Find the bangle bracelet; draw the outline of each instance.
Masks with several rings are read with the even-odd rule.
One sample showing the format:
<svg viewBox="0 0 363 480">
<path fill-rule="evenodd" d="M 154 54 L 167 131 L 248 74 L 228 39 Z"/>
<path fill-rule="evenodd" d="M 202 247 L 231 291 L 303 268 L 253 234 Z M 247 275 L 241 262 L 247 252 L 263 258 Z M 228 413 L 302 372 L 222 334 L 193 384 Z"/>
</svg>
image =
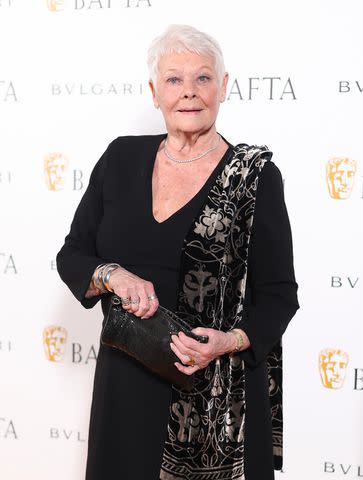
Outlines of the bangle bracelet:
<svg viewBox="0 0 363 480">
<path fill-rule="evenodd" d="M 110 286 L 109 283 L 110 277 L 112 272 L 118 268 L 119 267 L 114 267 L 116 268 L 112 268 L 108 269 L 103 281 L 103 283 L 107 291 L 112 292 L 113 292 L 113 290 Z"/>
<path fill-rule="evenodd" d="M 92 278 L 93 285 L 102 292 L 107 291 L 112 291 L 108 284 L 110 275 L 112 271 L 121 265 L 114 263 L 104 263 L 97 266 L 93 275 Z"/>
<path fill-rule="evenodd" d="M 106 263 L 102 269 L 100 276 L 100 280 L 102 281 L 102 284 L 104 284 L 106 275 L 110 271 L 108 270 L 112 271 L 120 267 L 120 265 L 116 263 L 108 263 L 107 265 Z"/>
<path fill-rule="evenodd" d="M 233 329 L 228 332 L 228 333 L 232 333 L 236 340 L 236 346 L 233 351 L 233 352 L 237 352 L 241 351 L 244 344 L 244 340 L 242 334 L 238 331 L 235 329 Z"/>
<path fill-rule="evenodd" d="M 111 263 L 113 264 L 106 264 L 106 265 L 102 270 L 102 282 L 104 286 L 107 291 L 113 292 L 113 291 L 109 284 L 110 277 L 112 272 L 118 268 L 120 267 L 120 265 L 116 263 Z"/>
<path fill-rule="evenodd" d="M 95 288 L 100 289 L 102 289 L 102 286 L 100 282 L 99 275 L 101 267 L 102 267 L 106 264 L 104 263 L 99 265 L 98 265 L 95 270 L 92 277 L 92 281 Z"/>
<path fill-rule="evenodd" d="M 101 264 L 101 265 L 98 270 L 97 275 L 95 278 L 95 284 L 98 289 L 103 290 L 103 283 L 102 278 L 103 272 L 107 265 L 108 264 Z"/>
</svg>

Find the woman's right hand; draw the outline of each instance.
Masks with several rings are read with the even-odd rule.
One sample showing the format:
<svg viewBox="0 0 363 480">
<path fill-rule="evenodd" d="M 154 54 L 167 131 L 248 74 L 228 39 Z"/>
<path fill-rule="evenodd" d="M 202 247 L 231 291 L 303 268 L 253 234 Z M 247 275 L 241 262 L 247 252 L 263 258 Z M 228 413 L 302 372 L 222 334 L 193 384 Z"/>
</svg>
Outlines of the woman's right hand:
<svg viewBox="0 0 363 480">
<path fill-rule="evenodd" d="M 128 305 L 123 305 L 123 308 L 141 318 L 150 318 L 155 312 L 159 305 L 152 282 L 145 280 L 130 272 L 122 267 L 118 267 L 110 273 L 109 285 L 114 292 L 116 294 L 123 299 L 130 298 L 132 303 Z M 156 298 L 149 299 L 150 296 Z"/>
</svg>

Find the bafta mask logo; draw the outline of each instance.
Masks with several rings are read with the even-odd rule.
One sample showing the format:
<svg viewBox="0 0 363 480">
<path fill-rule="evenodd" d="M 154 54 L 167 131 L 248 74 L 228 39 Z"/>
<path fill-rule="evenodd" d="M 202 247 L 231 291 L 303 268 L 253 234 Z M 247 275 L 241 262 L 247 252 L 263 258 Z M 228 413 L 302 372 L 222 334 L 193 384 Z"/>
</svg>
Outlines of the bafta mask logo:
<svg viewBox="0 0 363 480">
<path fill-rule="evenodd" d="M 64 4 L 64 0 L 46 0 L 47 2 L 48 9 L 52 12 L 57 12 L 63 10 Z"/>
<path fill-rule="evenodd" d="M 336 157 L 328 160 L 326 167 L 326 176 L 329 193 L 332 198 L 337 199 L 346 199 L 350 197 L 353 188 L 356 170 L 358 169 L 355 161 L 345 157 Z"/>
<path fill-rule="evenodd" d="M 349 354 L 339 349 L 328 348 L 321 351 L 319 355 L 319 367 L 321 380 L 324 387 L 331 389 L 338 389 L 342 387 L 344 382 L 347 368 L 349 361 Z"/>
<path fill-rule="evenodd" d="M 64 357 L 67 338 L 67 332 L 65 328 L 61 326 L 52 325 L 47 327 L 43 329 L 43 344 L 46 357 L 49 361 L 54 362 L 61 362 Z"/>
<path fill-rule="evenodd" d="M 67 157 L 60 153 L 49 153 L 44 160 L 44 171 L 45 179 L 47 187 L 50 191 L 58 191 L 63 189 L 66 179 L 69 163 Z"/>
</svg>

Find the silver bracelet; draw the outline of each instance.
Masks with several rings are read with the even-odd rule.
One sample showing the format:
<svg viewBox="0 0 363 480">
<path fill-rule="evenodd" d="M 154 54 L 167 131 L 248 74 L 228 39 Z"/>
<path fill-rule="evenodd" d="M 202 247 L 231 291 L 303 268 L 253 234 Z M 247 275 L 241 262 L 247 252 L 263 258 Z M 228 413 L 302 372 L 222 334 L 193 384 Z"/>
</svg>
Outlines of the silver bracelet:
<svg viewBox="0 0 363 480">
<path fill-rule="evenodd" d="M 115 263 L 110 263 L 112 264 L 106 264 L 106 265 L 102 270 L 102 281 L 104 286 L 107 291 L 113 292 L 109 284 L 110 277 L 112 272 L 118 268 L 122 268 L 119 264 Z"/>
<path fill-rule="evenodd" d="M 96 288 L 101 289 L 102 289 L 102 284 L 101 286 L 100 280 L 98 276 L 99 272 L 99 269 L 105 265 L 105 263 L 101 263 L 103 264 L 98 265 L 94 271 L 92 278 L 93 283 Z M 97 272 L 97 276 L 96 274 Z"/>
<path fill-rule="evenodd" d="M 98 268 L 97 277 L 96 275 L 95 280 L 94 282 L 96 287 L 100 290 L 104 290 L 103 281 L 103 272 L 107 265 L 106 262 L 105 264 L 101 264 Z"/>
</svg>

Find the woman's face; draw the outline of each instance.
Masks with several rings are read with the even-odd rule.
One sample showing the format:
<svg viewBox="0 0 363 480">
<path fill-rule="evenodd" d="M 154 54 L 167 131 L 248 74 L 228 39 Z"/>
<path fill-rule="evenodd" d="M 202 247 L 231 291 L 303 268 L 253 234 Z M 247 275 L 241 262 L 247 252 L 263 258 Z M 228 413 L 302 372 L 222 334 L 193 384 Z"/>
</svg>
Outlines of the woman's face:
<svg viewBox="0 0 363 480">
<path fill-rule="evenodd" d="M 228 75 L 224 76 L 222 84 L 217 77 L 214 65 L 214 60 L 210 57 L 187 52 L 188 53 L 175 53 L 162 56 L 159 62 L 156 85 L 150 82 L 155 107 L 160 107 L 166 123 L 167 131 L 177 133 L 183 132 L 188 133 L 201 133 L 209 129 L 215 122 L 218 112 L 220 103 L 225 100 Z"/>
</svg>

